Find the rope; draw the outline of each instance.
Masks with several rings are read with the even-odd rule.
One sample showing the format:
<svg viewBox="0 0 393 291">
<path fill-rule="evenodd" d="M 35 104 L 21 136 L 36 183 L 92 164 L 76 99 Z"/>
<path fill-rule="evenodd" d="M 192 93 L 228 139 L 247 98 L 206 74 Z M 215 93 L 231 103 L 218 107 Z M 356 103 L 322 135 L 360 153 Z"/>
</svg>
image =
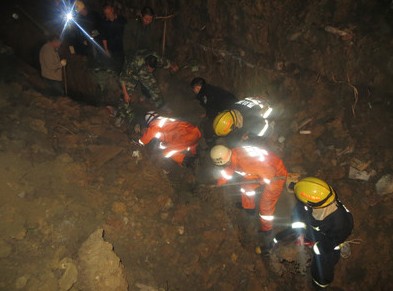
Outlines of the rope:
<svg viewBox="0 0 393 291">
<path fill-rule="evenodd" d="M 350 240 L 343 242 L 340 246 L 340 250 L 341 250 L 340 254 L 342 258 L 346 259 L 350 257 L 351 255 L 351 250 L 350 245 L 353 244 L 359 245 L 363 242 L 365 242 L 361 239 L 352 239 L 354 240 Z"/>
</svg>

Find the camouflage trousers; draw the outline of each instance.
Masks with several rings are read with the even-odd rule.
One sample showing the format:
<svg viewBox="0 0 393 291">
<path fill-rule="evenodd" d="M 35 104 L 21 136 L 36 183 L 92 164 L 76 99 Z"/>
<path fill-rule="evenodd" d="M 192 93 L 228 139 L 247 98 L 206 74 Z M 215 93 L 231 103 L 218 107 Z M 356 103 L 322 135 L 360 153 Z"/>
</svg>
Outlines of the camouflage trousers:
<svg viewBox="0 0 393 291">
<path fill-rule="evenodd" d="M 116 123 L 120 123 L 118 125 L 125 123 L 128 125 L 130 125 L 134 119 L 135 117 L 135 112 L 133 107 L 131 103 L 126 103 L 121 99 L 115 116 L 116 120 Z"/>
</svg>

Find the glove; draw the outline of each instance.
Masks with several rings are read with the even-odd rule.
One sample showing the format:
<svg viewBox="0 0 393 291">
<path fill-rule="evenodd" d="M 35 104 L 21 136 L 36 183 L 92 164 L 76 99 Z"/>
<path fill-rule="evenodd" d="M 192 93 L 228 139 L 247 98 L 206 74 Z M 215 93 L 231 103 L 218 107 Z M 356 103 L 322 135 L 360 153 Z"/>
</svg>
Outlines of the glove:
<svg viewBox="0 0 393 291">
<path fill-rule="evenodd" d="M 172 64 L 169 69 L 171 73 L 176 73 L 179 69 L 178 65 L 176 64 Z"/>
<path fill-rule="evenodd" d="M 67 60 L 66 59 L 62 59 L 60 62 L 61 66 L 65 67 L 67 64 Z"/>
</svg>

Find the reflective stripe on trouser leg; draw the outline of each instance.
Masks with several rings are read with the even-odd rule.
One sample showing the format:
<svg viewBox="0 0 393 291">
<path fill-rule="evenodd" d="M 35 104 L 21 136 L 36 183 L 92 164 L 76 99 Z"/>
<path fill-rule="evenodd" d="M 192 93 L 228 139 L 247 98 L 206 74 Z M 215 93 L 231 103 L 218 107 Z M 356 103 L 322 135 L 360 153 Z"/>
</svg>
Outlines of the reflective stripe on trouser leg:
<svg viewBox="0 0 393 291">
<path fill-rule="evenodd" d="M 258 184 L 249 184 L 247 185 L 242 185 L 241 188 L 242 207 L 245 209 L 255 209 L 255 193 L 257 188 L 261 186 Z M 250 193 L 254 193 L 253 195 Z"/>
<path fill-rule="evenodd" d="M 179 165 L 181 166 L 185 157 L 185 154 L 183 152 L 179 151 L 172 154 L 168 156 L 166 155 L 170 154 L 170 151 L 166 151 L 165 153 L 164 151 L 164 157 L 170 158 Z"/>
<path fill-rule="evenodd" d="M 338 261 L 340 257 L 340 251 L 334 251 L 327 254 L 322 253 L 319 255 L 314 255 L 312 260 L 311 269 L 311 273 L 314 283 L 323 288 L 325 288 L 333 281 L 334 277 L 334 268 Z"/>
<path fill-rule="evenodd" d="M 261 225 L 261 230 L 264 231 L 268 231 L 272 229 L 272 228 L 274 217 L 273 215 L 265 215 L 261 213 L 259 213 L 259 218 Z"/>
<path fill-rule="evenodd" d="M 266 186 L 260 198 L 259 205 L 259 211 L 261 215 L 269 217 L 274 215 L 275 207 L 276 204 L 283 189 L 286 180 L 277 180 Z M 260 218 L 261 230 L 263 231 L 267 231 L 272 229 L 272 221 Z"/>
</svg>

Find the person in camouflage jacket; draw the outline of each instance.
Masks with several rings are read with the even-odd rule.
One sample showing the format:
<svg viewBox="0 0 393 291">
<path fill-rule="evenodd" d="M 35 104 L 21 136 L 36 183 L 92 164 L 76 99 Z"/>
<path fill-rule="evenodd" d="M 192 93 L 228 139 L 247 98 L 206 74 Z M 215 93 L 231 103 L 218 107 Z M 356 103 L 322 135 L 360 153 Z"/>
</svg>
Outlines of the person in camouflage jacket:
<svg viewBox="0 0 393 291">
<path fill-rule="evenodd" d="M 120 76 L 121 83 L 123 94 L 124 103 L 127 104 L 131 101 L 133 92 L 134 92 L 137 85 L 140 84 L 142 92 L 146 97 L 151 99 L 156 108 L 160 108 L 164 103 L 164 101 L 156 79 L 153 72 L 158 68 L 170 69 L 172 73 L 178 70 L 177 65 L 171 64 L 170 60 L 158 57 L 157 54 L 147 50 L 139 50 L 133 55 L 127 55 L 124 66 Z"/>
</svg>

